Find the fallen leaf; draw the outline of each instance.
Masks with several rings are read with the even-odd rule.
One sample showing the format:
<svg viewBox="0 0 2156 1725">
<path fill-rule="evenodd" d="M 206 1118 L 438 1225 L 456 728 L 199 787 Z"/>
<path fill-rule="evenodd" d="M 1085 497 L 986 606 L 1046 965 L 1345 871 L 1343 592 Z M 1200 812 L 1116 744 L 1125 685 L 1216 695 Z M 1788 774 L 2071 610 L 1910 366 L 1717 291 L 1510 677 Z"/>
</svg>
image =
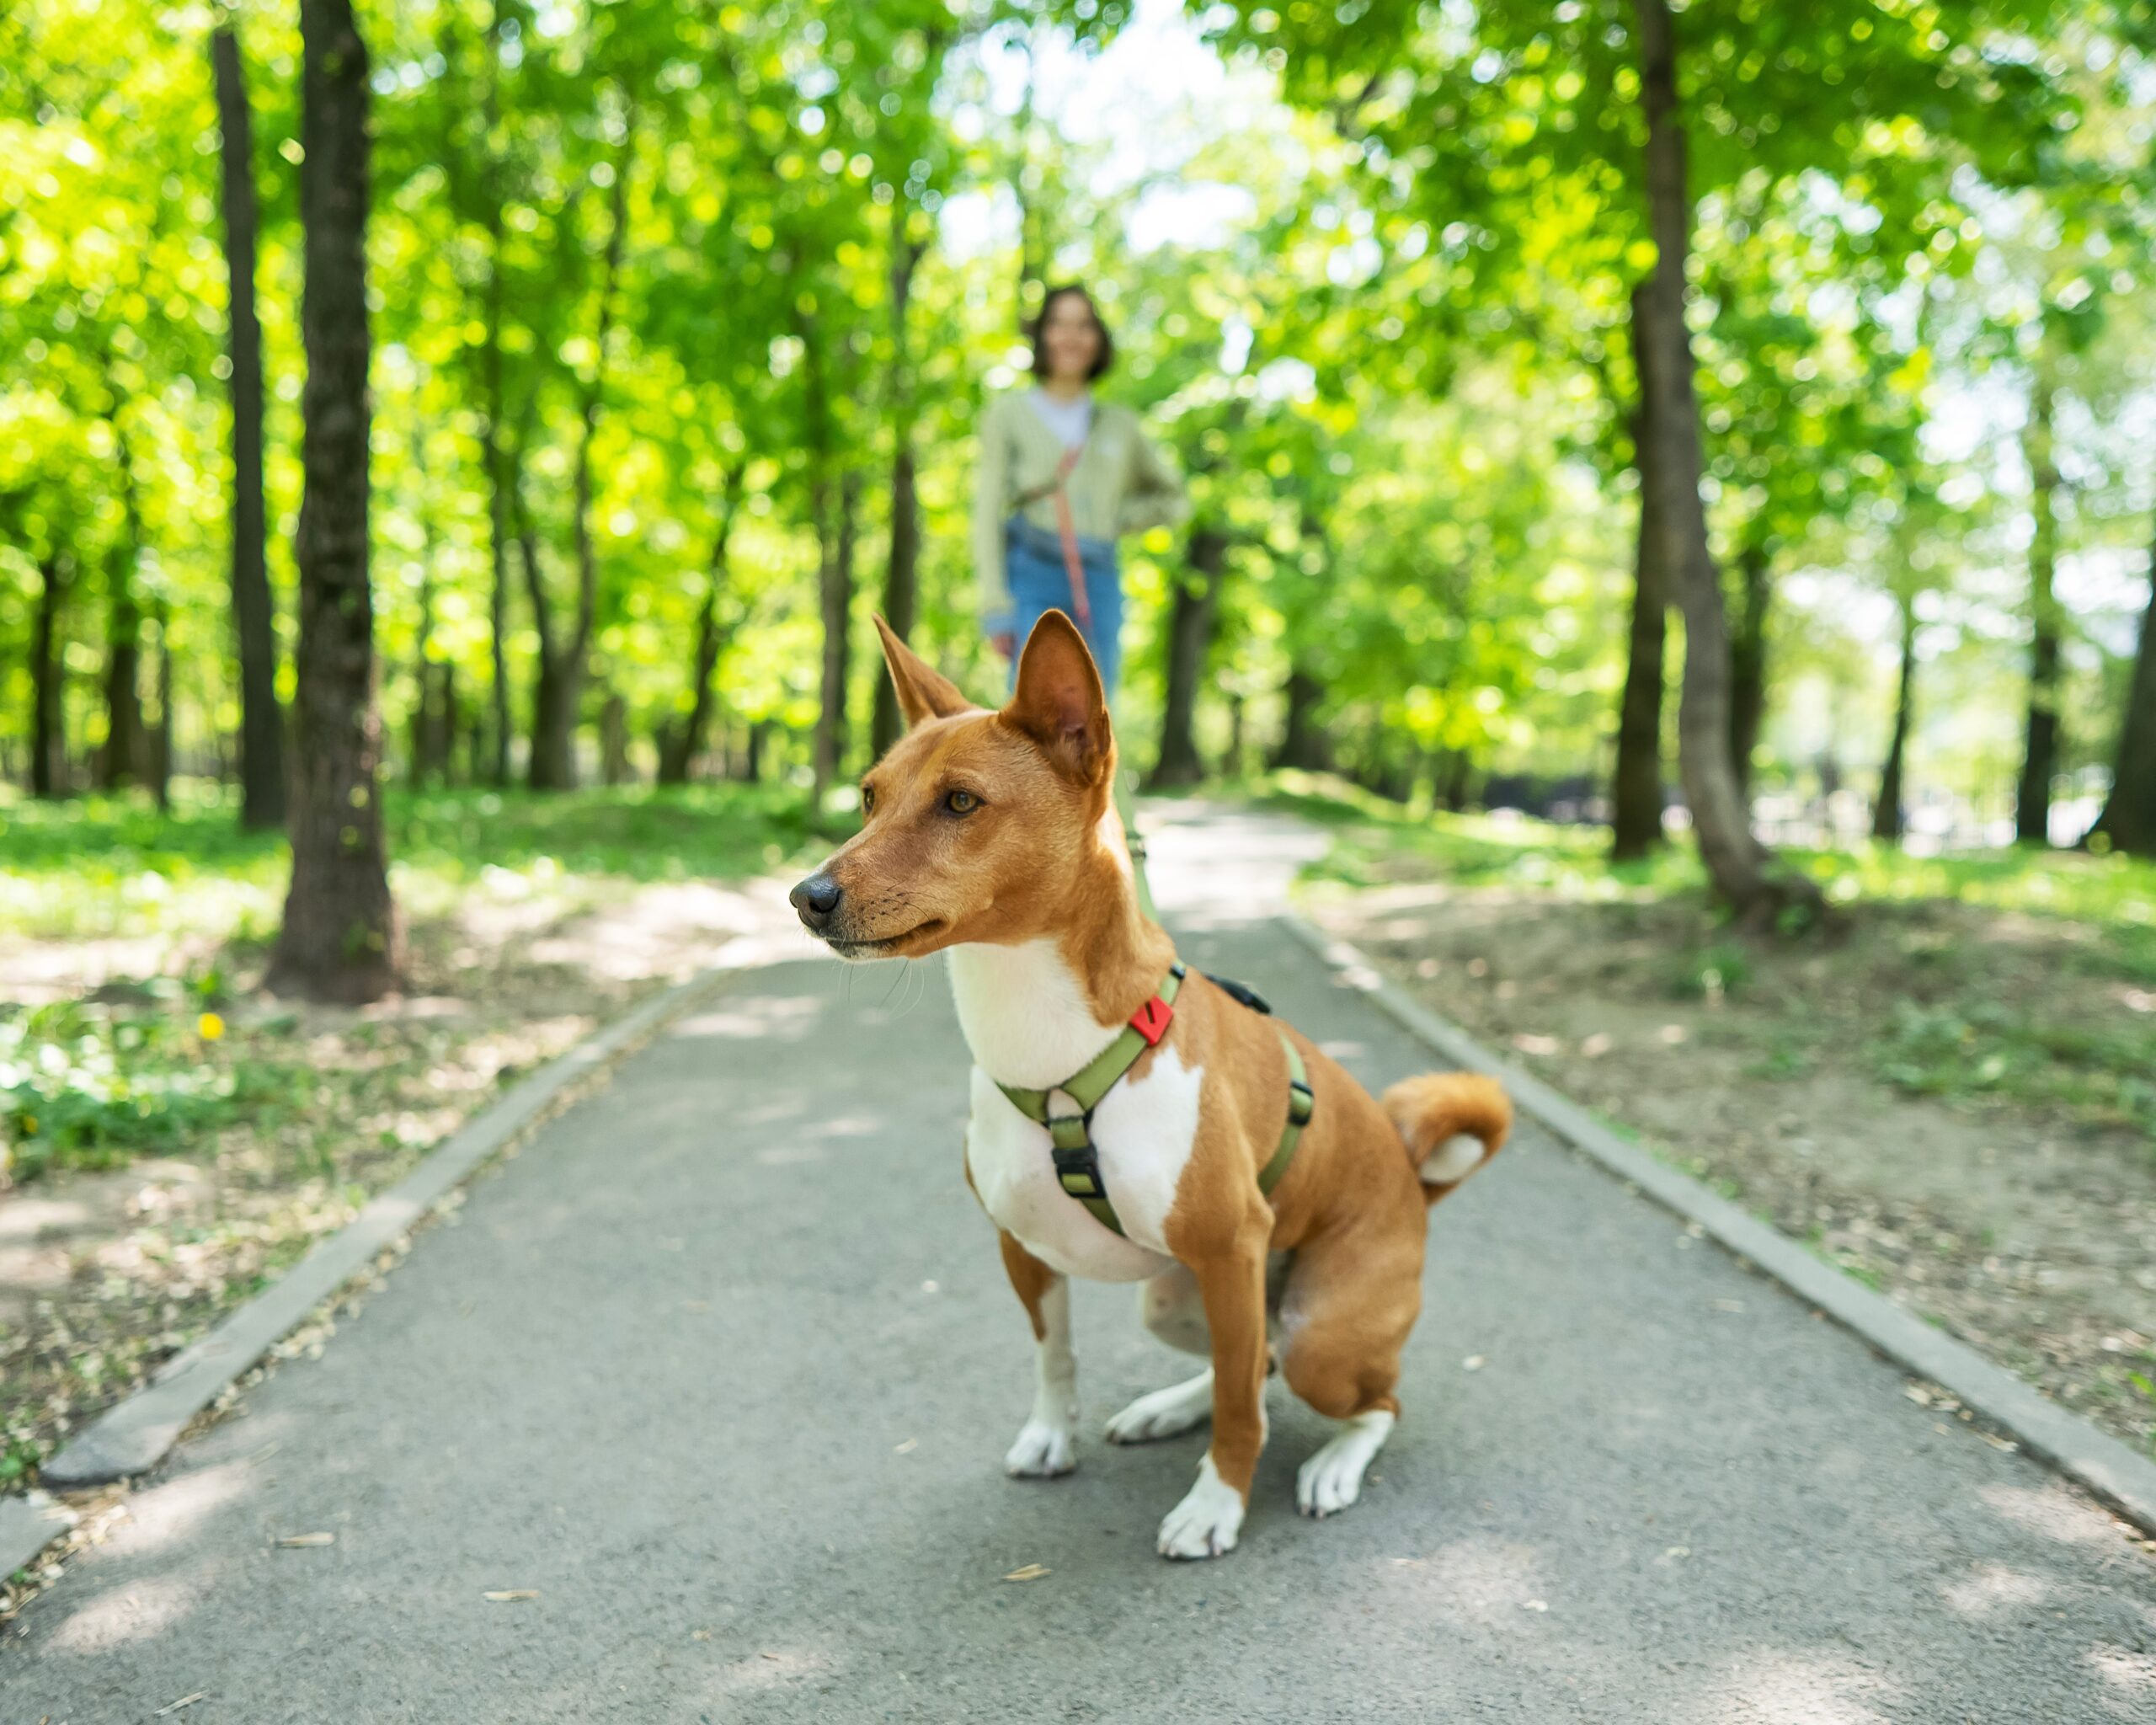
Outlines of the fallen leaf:
<svg viewBox="0 0 2156 1725">
<path fill-rule="evenodd" d="M 2004 1452 L 2013 1453 L 2018 1451 L 2019 1446 L 2017 1443 L 1987 1432 L 1978 1431 L 1977 1435 L 1992 1446 Z"/>
<path fill-rule="evenodd" d="M 1589 1035 L 1581 1044 L 1580 1054 L 1588 1058 L 1598 1058 L 1608 1053 L 1614 1045 L 1614 1040 L 1609 1033 L 1598 1032 Z"/>
<path fill-rule="evenodd" d="M 1039 1578 L 1052 1573 L 1048 1567 L 1038 1563 L 1031 1563 L 1007 1573 L 1001 1578 L 1012 1582 L 1024 1582 Z"/>
<path fill-rule="evenodd" d="M 334 1532 L 320 1531 L 279 1537 L 275 1542 L 277 1546 L 286 1548 L 310 1548 L 328 1546 L 334 1544 L 336 1536 Z"/>
<path fill-rule="evenodd" d="M 1513 1046 L 1519 1051 L 1532 1055 L 1551 1055 L 1561 1052 L 1562 1044 L 1558 1039 L 1541 1034 L 1521 1033 L 1513 1037 Z"/>
<path fill-rule="evenodd" d="M 894 1446 L 894 1452 L 901 1455 L 911 1453 L 918 1445 L 918 1439 L 910 1437 Z"/>
<path fill-rule="evenodd" d="M 1690 1547 L 1684 1546 L 1673 1546 L 1666 1549 L 1663 1557 L 1663 1561 L 1671 1561 L 1688 1557 L 1691 1555 Z"/>
<path fill-rule="evenodd" d="M 1546 1601 L 1538 1599 L 1524 1601 L 1524 1609 L 1539 1612 L 1547 1612 L 1549 1607 Z"/>
<path fill-rule="evenodd" d="M 1689 1033 L 1684 1026 L 1673 1023 L 1662 1026 L 1657 1033 L 1658 1039 L 1666 1045 L 1673 1046 L 1680 1044 L 1688 1039 Z"/>
<path fill-rule="evenodd" d="M 538 1589 L 509 1589 L 487 1592 L 483 1595 L 488 1600 L 496 1602 L 511 1602 L 534 1599 L 540 1596 Z"/>
<path fill-rule="evenodd" d="M 707 1629 L 692 1632 L 692 1640 L 699 1642 L 707 1642 L 711 1639 L 712 1632 Z"/>
<path fill-rule="evenodd" d="M 1741 1314 L 1746 1311 L 1744 1302 L 1737 1299 L 1716 1299 L 1713 1302 L 1715 1309 L 1726 1312 Z"/>
<path fill-rule="evenodd" d="M 206 1698 L 206 1691 L 198 1691 L 183 1697 L 155 1711 L 153 1717 L 168 1717 Z"/>
<path fill-rule="evenodd" d="M 1923 1386 L 1912 1384 L 1905 1386 L 1903 1393 L 1907 1398 L 1921 1406 L 1929 1407 L 1932 1403 L 1932 1397 Z"/>
<path fill-rule="evenodd" d="M 1466 1357 L 1463 1361 L 1463 1369 L 1470 1371 L 1479 1370 L 1486 1363 L 1485 1357 L 1478 1354 Z"/>
</svg>

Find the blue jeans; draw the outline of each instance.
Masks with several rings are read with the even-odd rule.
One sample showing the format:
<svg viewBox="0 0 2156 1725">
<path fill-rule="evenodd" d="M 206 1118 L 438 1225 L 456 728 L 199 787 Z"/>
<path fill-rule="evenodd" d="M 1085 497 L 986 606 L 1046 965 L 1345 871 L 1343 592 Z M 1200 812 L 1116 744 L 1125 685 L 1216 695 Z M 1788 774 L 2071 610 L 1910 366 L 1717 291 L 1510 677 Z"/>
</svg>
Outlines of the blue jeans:
<svg viewBox="0 0 2156 1725">
<path fill-rule="evenodd" d="M 1006 575 L 1013 602 L 1007 619 L 1019 651 L 1043 613 L 1059 608 L 1077 622 L 1059 537 L 1016 515 L 1006 525 Z M 1083 633 L 1100 673 L 1106 694 L 1113 698 L 1119 678 L 1123 596 L 1115 546 L 1111 541 L 1080 537 L 1078 543 L 1093 628 Z M 996 633 L 1006 621 L 1001 617 L 987 619 L 989 633 Z M 1015 683 L 1017 660 L 1014 656 L 1011 676 Z"/>
</svg>

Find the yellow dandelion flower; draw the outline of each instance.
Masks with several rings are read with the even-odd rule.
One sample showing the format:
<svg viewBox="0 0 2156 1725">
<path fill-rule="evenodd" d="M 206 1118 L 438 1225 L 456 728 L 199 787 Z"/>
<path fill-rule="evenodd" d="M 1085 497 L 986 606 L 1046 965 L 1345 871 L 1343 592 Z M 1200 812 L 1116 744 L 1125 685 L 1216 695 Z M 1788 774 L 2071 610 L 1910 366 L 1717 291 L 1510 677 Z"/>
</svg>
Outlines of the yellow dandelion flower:
<svg viewBox="0 0 2156 1725">
<path fill-rule="evenodd" d="M 199 1017 L 197 1028 L 199 1035 L 205 1042 L 213 1042 L 221 1039 L 225 1032 L 225 1023 L 220 1015 L 213 1012 L 205 1012 Z"/>
</svg>

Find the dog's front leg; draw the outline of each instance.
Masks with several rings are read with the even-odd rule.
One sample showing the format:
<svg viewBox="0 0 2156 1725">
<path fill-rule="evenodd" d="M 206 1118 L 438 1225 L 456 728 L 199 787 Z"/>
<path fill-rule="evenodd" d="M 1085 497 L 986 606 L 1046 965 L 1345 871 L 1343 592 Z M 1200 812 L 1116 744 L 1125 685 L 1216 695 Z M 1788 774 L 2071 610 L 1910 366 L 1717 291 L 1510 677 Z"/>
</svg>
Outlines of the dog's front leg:
<svg viewBox="0 0 2156 1725">
<path fill-rule="evenodd" d="M 1266 1378 L 1265 1233 L 1255 1227 L 1238 1235 L 1226 1249 L 1192 1263 L 1212 1339 L 1214 1369 L 1212 1437 L 1196 1483 L 1161 1525 L 1156 1547 L 1164 1557 L 1202 1559 L 1222 1554 L 1235 1546 L 1254 1472 L 1266 1437 L 1262 1394 Z"/>
<path fill-rule="evenodd" d="M 1074 1441 L 1077 1414 L 1075 1358 L 1071 1345 L 1068 1279 L 1032 1256 L 1015 1237 L 1005 1231 L 999 1236 L 1006 1273 L 1028 1315 L 1037 1343 L 1035 1401 L 1032 1413 L 1006 1456 L 1006 1471 L 1014 1477 L 1049 1477 L 1066 1473 L 1075 1468 Z"/>
</svg>

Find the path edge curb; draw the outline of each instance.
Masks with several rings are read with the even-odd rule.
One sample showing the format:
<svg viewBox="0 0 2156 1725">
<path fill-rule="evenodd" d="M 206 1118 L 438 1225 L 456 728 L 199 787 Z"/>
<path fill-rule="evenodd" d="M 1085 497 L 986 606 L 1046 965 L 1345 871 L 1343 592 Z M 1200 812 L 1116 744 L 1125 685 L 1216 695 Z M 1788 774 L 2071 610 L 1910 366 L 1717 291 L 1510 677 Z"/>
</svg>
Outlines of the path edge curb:
<svg viewBox="0 0 2156 1725">
<path fill-rule="evenodd" d="M 606 1024 L 516 1085 L 435 1146 L 398 1183 L 371 1199 L 350 1223 L 318 1242 L 275 1283 L 242 1304 L 162 1366 L 148 1381 L 75 1434 L 40 1469 L 40 1486 L 69 1492 L 104 1485 L 147 1471 L 161 1462 L 191 1422 L 283 1338 L 431 1212 L 436 1204 L 542 1119 L 565 1093 L 598 1076 L 721 985 L 766 962 L 762 943 L 751 935 L 728 943 L 707 966 Z M 43 1490 L 0 1500 L 0 1580 L 33 1564 L 46 1546 L 71 1530 L 76 1516 Z"/>
<path fill-rule="evenodd" d="M 1568 1145 L 1713 1237 L 1728 1251 L 1828 1316 L 1893 1364 L 1949 1391 L 1972 1411 L 2017 1440 L 2025 1450 L 2078 1483 L 2144 1535 L 2156 1538 L 2156 1465 L 2049 1399 L 1972 1348 L 1820 1259 L 1780 1231 L 1748 1214 L 1701 1183 L 1620 1137 L 1555 1088 L 1494 1052 L 1388 980 L 1362 951 L 1292 911 L 1277 919 L 1286 932 L 1334 972 L 1338 983 L 1363 994 L 1416 1038 L 1457 1065 L 1502 1079 L 1517 1106 Z"/>
</svg>

